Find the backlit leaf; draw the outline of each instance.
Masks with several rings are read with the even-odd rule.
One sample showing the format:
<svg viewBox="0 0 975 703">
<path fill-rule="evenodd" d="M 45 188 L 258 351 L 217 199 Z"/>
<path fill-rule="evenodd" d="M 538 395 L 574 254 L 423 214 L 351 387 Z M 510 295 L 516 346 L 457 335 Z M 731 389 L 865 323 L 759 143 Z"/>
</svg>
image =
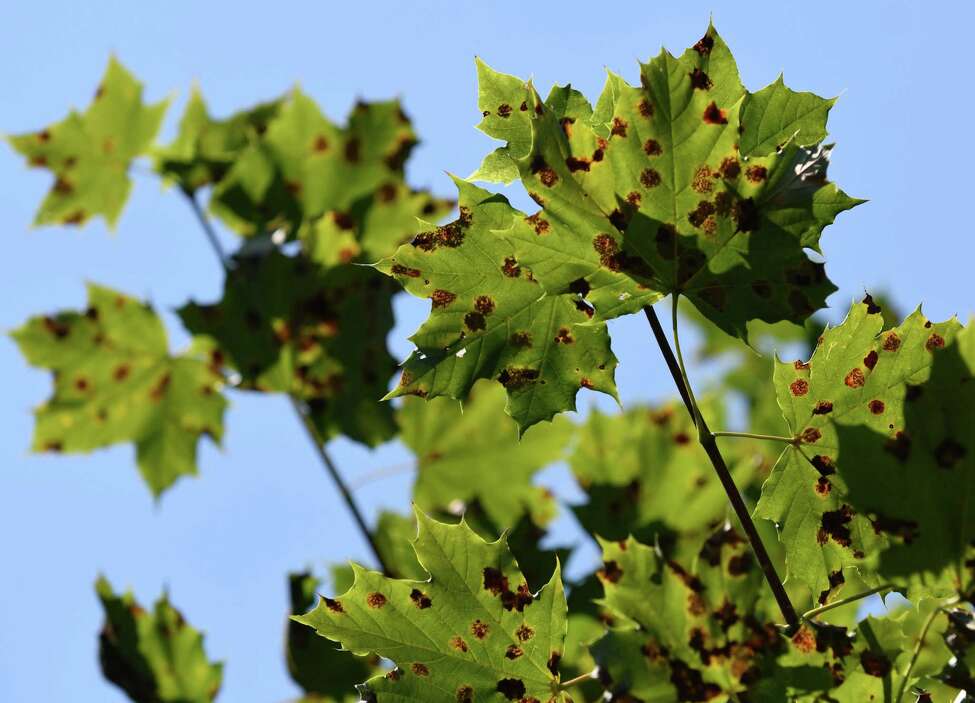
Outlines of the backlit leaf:
<svg viewBox="0 0 975 703">
<path fill-rule="evenodd" d="M 81 225 L 94 216 L 102 216 L 111 227 L 115 224 L 128 197 L 132 185 L 128 173 L 132 160 L 148 152 L 167 107 L 167 101 L 147 105 L 142 102 L 142 86 L 113 56 L 92 101 L 83 113 L 73 111 L 64 119 L 37 132 L 12 136 L 9 140 L 14 149 L 23 155 L 31 166 L 46 168 L 55 176 L 55 182 L 36 213 L 34 225 L 61 224 Z"/>
<path fill-rule="evenodd" d="M 786 548 L 790 576 L 802 580 L 816 592 L 827 588 L 831 572 L 855 564 L 865 573 L 877 572 L 898 584 L 957 590 L 972 578 L 963 563 L 975 530 L 967 508 L 975 483 L 975 448 L 971 428 L 975 426 L 975 334 L 954 320 L 938 324 L 928 321 L 918 309 L 899 326 L 885 331 L 879 307 L 869 298 L 853 307 L 843 324 L 825 332 L 809 362 L 777 363 L 774 377 L 779 403 L 797 444 L 786 449 L 765 487 L 756 514 L 777 522 Z"/>
<path fill-rule="evenodd" d="M 559 412 L 575 408 L 575 397 L 580 388 L 599 390 L 615 397 L 614 371 L 617 361 L 610 349 L 605 324 L 588 324 L 593 310 L 574 294 L 546 295 L 530 271 L 516 259 L 511 245 L 503 233 L 526 219 L 503 198 L 459 180 L 460 216 L 456 222 L 419 234 L 376 268 L 398 279 L 410 294 L 431 300 L 431 315 L 411 338 L 417 349 L 406 362 L 399 387 L 389 396 L 414 395 L 432 399 L 440 395 L 463 400 L 479 378 L 494 378 L 508 390 L 508 413 L 515 418 L 522 432 L 534 423 L 550 419 Z"/>
<path fill-rule="evenodd" d="M 394 673 L 372 679 L 362 689 L 366 700 L 441 703 L 490 700 L 543 700 L 557 703 L 567 700 L 558 690 L 558 667 L 565 635 L 566 601 L 558 568 L 545 588 L 532 595 L 503 539 L 493 543 L 486 543 L 465 524 L 446 526 L 418 513 L 419 533 L 415 543 L 417 557 L 431 576 L 425 581 L 393 580 L 355 566 L 355 583 L 344 595 L 324 599 L 312 613 L 296 618 L 356 653 L 373 653 L 393 660 L 397 667 Z"/>
<path fill-rule="evenodd" d="M 139 470 L 155 496 L 161 493 L 181 476 L 197 474 L 196 454 L 199 437 L 204 434 L 219 443 L 223 430 L 222 418 L 226 403 L 220 391 L 223 382 L 220 372 L 195 353 L 170 354 L 163 324 L 151 307 L 106 287 L 88 285 L 88 308 L 83 311 L 70 311 L 33 318 L 12 334 L 29 364 L 53 371 L 55 391 L 50 399 L 36 410 L 33 448 L 38 451 L 62 452 L 85 452 L 123 442 L 135 442 Z"/>
<path fill-rule="evenodd" d="M 222 664 L 209 662 L 204 650 L 202 635 L 185 621 L 181 613 L 172 606 L 167 595 L 160 596 L 151 612 L 143 609 L 135 600 L 133 594 L 116 595 L 107 579 L 99 578 L 95 588 L 105 614 L 105 622 L 99 636 L 99 657 L 104 675 L 137 703 L 208 703 L 216 697 L 222 681 Z"/>
</svg>

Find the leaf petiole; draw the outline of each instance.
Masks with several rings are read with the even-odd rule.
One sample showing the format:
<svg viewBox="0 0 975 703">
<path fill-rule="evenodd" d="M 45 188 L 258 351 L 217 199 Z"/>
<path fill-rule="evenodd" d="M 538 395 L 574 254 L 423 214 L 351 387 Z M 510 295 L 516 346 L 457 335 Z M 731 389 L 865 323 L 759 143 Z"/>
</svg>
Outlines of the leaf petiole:
<svg viewBox="0 0 975 703">
<path fill-rule="evenodd" d="M 717 432 L 712 432 L 711 436 L 715 438 L 722 437 L 747 438 L 781 442 L 791 444 L 796 444 L 796 439 L 783 436 L 743 432 L 719 431 Z"/>
<path fill-rule="evenodd" d="M 867 590 L 812 609 L 802 614 L 802 620 L 810 620 L 825 612 L 860 600 L 874 594 L 893 589 L 894 584 L 883 584 L 883 585 L 873 588 Z"/>
<path fill-rule="evenodd" d="M 563 690 L 584 682 L 595 678 L 596 670 L 583 674 L 566 681 L 559 683 L 559 689 Z"/>
</svg>

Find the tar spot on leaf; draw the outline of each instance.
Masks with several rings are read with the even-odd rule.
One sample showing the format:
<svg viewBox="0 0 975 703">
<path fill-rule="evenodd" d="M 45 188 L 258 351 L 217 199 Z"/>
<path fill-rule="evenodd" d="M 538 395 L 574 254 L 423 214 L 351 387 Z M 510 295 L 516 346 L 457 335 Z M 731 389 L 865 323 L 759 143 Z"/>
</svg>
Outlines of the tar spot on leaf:
<svg viewBox="0 0 975 703">
<path fill-rule="evenodd" d="M 691 84 L 693 89 L 704 90 L 708 90 L 713 87 L 713 83 L 704 71 L 699 68 L 694 68 L 690 75 Z"/>
<path fill-rule="evenodd" d="M 446 307 L 456 299 L 456 295 L 454 293 L 441 289 L 436 289 L 431 296 L 432 304 L 433 309 L 442 309 Z"/>
<path fill-rule="evenodd" d="M 878 355 L 876 351 L 872 350 L 864 357 L 863 361 L 864 365 L 870 370 L 873 370 L 878 360 Z"/>
<path fill-rule="evenodd" d="M 530 627 L 524 624 L 521 624 L 515 633 L 516 638 L 521 642 L 525 642 L 531 639 L 534 635 L 534 630 Z"/>
<path fill-rule="evenodd" d="M 386 605 L 387 600 L 385 596 L 381 593 L 376 592 L 368 594 L 367 598 L 367 604 L 372 608 L 379 609 Z"/>
<path fill-rule="evenodd" d="M 797 379 L 790 384 L 790 390 L 793 396 L 802 396 L 807 394 L 809 389 L 809 383 L 804 379 Z"/>
<path fill-rule="evenodd" d="M 815 415 L 823 415 L 832 412 L 833 408 L 833 402 L 822 400 L 818 401 L 812 412 Z"/>
<path fill-rule="evenodd" d="M 658 141 L 651 139 L 647 139 L 643 146 L 644 152 L 649 156 L 658 156 L 662 154 L 662 148 Z"/>
<path fill-rule="evenodd" d="M 417 608 L 424 609 L 431 607 L 432 603 L 431 599 L 425 594 L 419 590 L 414 588 L 410 594 L 410 599 Z"/>
<path fill-rule="evenodd" d="M 601 580 L 612 583 L 618 583 L 622 577 L 623 573 L 616 561 L 612 560 L 604 561 L 602 568 L 597 571 L 597 575 Z"/>
<path fill-rule="evenodd" d="M 468 312 L 464 318 L 464 322 L 468 329 L 475 331 L 486 329 L 486 322 L 483 314 L 476 312 Z"/>
<path fill-rule="evenodd" d="M 324 601 L 327 608 L 334 613 L 345 613 L 344 609 L 340 601 L 325 597 Z"/>
<path fill-rule="evenodd" d="M 641 184 L 646 188 L 653 188 L 657 186 L 661 183 L 661 176 L 655 169 L 647 168 L 642 171 L 640 178 Z"/>
<path fill-rule="evenodd" d="M 753 183 L 762 183 L 767 177 L 767 168 L 763 166 L 751 166 L 746 169 L 745 175 L 748 180 Z"/>
<path fill-rule="evenodd" d="M 932 333 L 925 343 L 925 347 L 928 351 L 932 351 L 943 348 L 945 345 L 945 341 L 943 337 L 936 333 Z"/>
<path fill-rule="evenodd" d="M 868 403 L 868 407 L 871 413 L 875 415 L 878 415 L 883 413 L 885 409 L 885 405 L 884 402 L 878 399 L 874 399 Z"/>
<path fill-rule="evenodd" d="M 520 679 L 510 678 L 506 678 L 498 681 L 496 690 L 503 695 L 509 700 L 518 700 L 524 697 L 526 691 L 524 683 Z"/>
<path fill-rule="evenodd" d="M 839 509 L 823 513 L 821 520 L 821 526 L 818 532 L 817 540 L 820 545 L 824 544 L 831 538 L 840 545 L 848 548 L 851 544 L 851 533 L 848 525 L 852 520 L 853 514 L 850 506 L 844 504 Z"/>
<path fill-rule="evenodd" d="M 727 116 L 725 111 L 718 108 L 718 107 L 713 100 L 706 108 L 701 119 L 707 124 L 718 125 L 728 124 Z"/>
<path fill-rule="evenodd" d="M 429 670 L 427 666 L 423 664 L 418 662 L 414 662 L 411 667 L 411 669 L 415 675 L 425 677 L 429 675 Z"/>
<path fill-rule="evenodd" d="M 945 438 L 935 449 L 935 458 L 939 466 L 946 469 L 950 469 L 963 459 L 966 453 L 966 449 L 952 438 Z"/>
<path fill-rule="evenodd" d="M 497 379 L 503 386 L 509 390 L 517 390 L 533 383 L 539 378 L 539 371 L 528 368 L 517 368 L 511 367 L 502 370 Z"/>
<path fill-rule="evenodd" d="M 490 630 L 489 625 L 478 619 L 471 624 L 471 632 L 477 639 L 482 640 L 488 635 Z"/>
<path fill-rule="evenodd" d="M 865 378 L 862 370 L 858 368 L 854 368 L 844 377 L 844 384 L 851 388 L 858 388 L 863 386 L 865 382 Z"/>
</svg>

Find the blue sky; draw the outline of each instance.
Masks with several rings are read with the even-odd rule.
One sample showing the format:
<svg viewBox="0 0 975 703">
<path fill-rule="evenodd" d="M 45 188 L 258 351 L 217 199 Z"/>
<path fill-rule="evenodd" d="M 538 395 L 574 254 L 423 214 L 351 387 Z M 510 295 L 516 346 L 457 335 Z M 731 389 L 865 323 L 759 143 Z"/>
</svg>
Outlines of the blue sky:
<svg viewBox="0 0 975 703">
<path fill-rule="evenodd" d="M 826 95 L 843 94 L 829 121 L 836 148 L 830 174 L 849 194 L 871 199 L 827 230 L 822 242 L 829 273 L 840 289 L 830 300 L 833 321 L 865 290 L 889 290 L 904 312 L 921 303 L 934 320 L 974 313 L 969 173 L 960 168 L 975 107 L 968 84 L 971 60 L 966 34 L 975 14 L 971 3 L 839 2 L 577 2 L 249 3 L 8 2 L 0 32 L 1 132 L 14 133 L 37 128 L 87 103 L 112 51 L 146 84 L 148 98 L 175 97 L 163 134 L 169 138 L 194 80 L 217 115 L 274 96 L 297 82 L 338 120 L 356 100 L 401 96 L 423 140 L 408 168 L 412 183 L 451 194 L 445 171 L 468 174 L 494 145 L 472 127 L 477 121 L 474 55 L 500 70 L 534 78 L 539 87 L 568 82 L 595 98 L 608 67 L 634 80 L 637 62 L 657 53 L 663 44 L 677 53 L 702 35 L 710 15 L 736 55 L 746 85 L 755 91 L 784 71 L 789 86 Z M 0 599 L 0 701 L 124 701 L 122 694 L 100 679 L 95 647 L 100 614 L 92 588 L 98 571 L 150 602 L 165 586 L 192 622 L 206 631 L 209 654 L 227 662 L 222 702 L 282 701 L 298 692 L 288 681 L 281 653 L 287 570 L 352 558 L 369 563 L 368 554 L 282 397 L 233 396 L 223 451 L 203 446 L 200 479 L 182 481 L 156 505 L 136 474 L 131 446 L 84 456 L 30 456 L 31 409 L 49 393 L 48 375 L 28 368 L 8 338 L 0 342 L 0 545 L 4 560 Z M 4 223 L 0 327 L 8 331 L 32 314 L 82 305 L 86 279 L 116 287 L 170 310 L 192 296 L 208 301 L 220 293 L 221 273 L 184 203 L 138 173 L 132 199 L 114 234 L 97 223 L 80 230 L 30 229 L 33 213 L 50 180 L 0 147 L 0 207 Z M 637 316 L 612 324 L 623 402 L 667 396 L 667 372 L 648 345 L 646 325 Z M 338 440 L 331 449 L 348 477 L 404 461 L 406 453 L 392 444 L 372 453 Z M 382 506 L 406 509 L 410 479 L 403 475 L 366 487 L 358 494 L 371 516 Z M 426 314 L 426 304 L 401 297 L 399 324 L 390 339 L 398 357 L 406 356 L 406 337 Z M 555 470 L 546 476 L 565 492 L 567 481 Z M 184 339 L 169 314 L 175 342 Z"/>
</svg>

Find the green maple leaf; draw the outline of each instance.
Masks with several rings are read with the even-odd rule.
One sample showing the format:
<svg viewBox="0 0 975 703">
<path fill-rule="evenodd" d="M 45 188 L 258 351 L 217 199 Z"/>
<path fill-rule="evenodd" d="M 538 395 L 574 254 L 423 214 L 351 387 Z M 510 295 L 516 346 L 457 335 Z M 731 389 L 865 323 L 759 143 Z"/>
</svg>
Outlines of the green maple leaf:
<svg viewBox="0 0 975 703">
<path fill-rule="evenodd" d="M 210 209 L 230 226 L 245 236 L 271 231 L 280 227 L 292 230 L 331 211 L 345 212 L 359 199 L 372 193 L 385 184 L 402 182 L 404 163 L 416 141 L 414 132 L 398 101 L 356 104 L 346 127 L 337 125 L 324 116 L 313 100 L 296 88 L 283 102 L 262 133 L 252 140 L 239 154 L 224 177 L 215 185 Z"/>
<path fill-rule="evenodd" d="M 73 111 L 63 120 L 36 132 L 8 137 L 10 144 L 34 166 L 48 169 L 55 177 L 55 182 L 36 213 L 34 225 L 59 224 L 79 225 L 100 214 L 110 226 L 114 226 L 129 195 L 131 183 L 128 173 L 132 161 L 149 150 L 167 107 L 168 101 L 147 105 L 142 102 L 142 85 L 113 57 L 110 61 L 92 102 L 83 113 Z"/>
<path fill-rule="evenodd" d="M 387 440 L 395 430 L 391 407 L 376 402 L 386 391 L 396 364 L 386 348 L 386 337 L 393 324 L 391 298 L 394 287 L 384 278 L 368 268 L 348 265 L 322 269 L 303 257 L 285 255 L 275 250 L 265 256 L 236 259 L 226 279 L 223 298 L 215 304 L 189 303 L 178 311 L 184 324 L 193 334 L 211 337 L 217 345 L 218 360 L 240 371 L 243 387 L 260 391 L 288 393 L 307 401 L 321 436 L 326 439 L 339 433 L 371 446 Z"/>
<path fill-rule="evenodd" d="M 561 457 L 573 428 L 568 421 L 557 422 L 543 432 L 537 429 L 525 434 L 520 441 L 517 424 L 504 414 L 506 398 L 502 387 L 482 380 L 463 405 L 447 398 L 426 401 L 407 397 L 398 414 L 401 440 L 416 456 L 417 479 L 413 489 L 413 498 L 417 506 L 427 512 L 449 508 L 452 502 L 461 501 L 466 504 L 476 500 L 494 525 L 504 527 L 512 526 L 524 514 L 535 515 L 537 524 L 544 524 L 544 489 L 531 483 L 535 474 Z"/>
<path fill-rule="evenodd" d="M 595 107 L 570 86 L 555 87 L 543 103 L 531 84 L 498 73 L 479 62 L 481 130 L 507 142 L 474 176 L 508 181 L 513 165 L 527 190 L 542 208 L 534 217 L 536 225 L 513 229 L 518 261 L 530 268 L 547 291 L 583 290 L 603 319 L 635 311 L 671 292 L 686 296 L 710 320 L 731 334 L 746 338 L 749 319 L 801 321 L 822 306 L 835 287 L 826 278 L 823 266 L 807 257 L 805 249 L 817 251 L 821 231 L 841 212 L 859 203 L 825 180 L 830 147 L 815 143 L 824 135 L 826 111 L 807 94 L 795 94 L 777 83 L 753 96 L 744 90 L 731 52 L 711 26 L 700 41 L 678 58 L 665 51 L 641 67 L 641 86 L 633 87 L 612 72 Z M 788 134 L 778 151 L 760 156 L 765 141 L 781 133 Z M 739 142 L 756 145 L 751 154 L 739 149 Z M 754 118 L 742 122 L 743 104 Z M 776 113 L 775 120 L 763 120 L 764 113 Z"/>
<path fill-rule="evenodd" d="M 419 234 L 376 268 L 397 278 L 412 295 L 431 300 L 431 316 L 410 339 L 418 348 L 405 363 L 400 385 L 388 396 L 415 395 L 431 399 L 441 395 L 462 400 L 479 378 L 494 378 L 508 389 L 508 413 L 517 421 L 521 431 L 562 411 L 575 408 L 575 396 L 581 387 L 597 390 L 616 397 L 614 378 L 616 359 L 609 347 L 609 339 L 604 323 L 588 324 L 592 310 L 574 294 L 547 295 L 536 282 L 531 271 L 520 264 L 503 232 L 526 219 L 503 198 L 458 180 L 460 217 L 456 222 Z"/>
<path fill-rule="evenodd" d="M 858 566 L 864 574 L 877 574 L 900 585 L 964 590 L 970 577 L 962 564 L 975 529 L 967 510 L 968 496 L 975 484 L 975 453 L 971 430 L 975 423 L 975 334 L 954 320 L 933 324 L 917 310 L 900 325 L 886 331 L 879 307 L 869 298 L 853 307 L 843 324 L 824 333 L 809 362 L 777 363 L 774 380 L 780 406 L 796 441 L 785 450 L 764 488 L 756 515 L 776 521 L 786 550 L 789 577 L 804 581 L 816 594 L 829 588 L 830 575 L 848 566 Z"/>
<path fill-rule="evenodd" d="M 54 376 L 54 395 L 35 412 L 34 450 L 43 451 L 85 452 L 123 442 L 135 442 L 139 471 L 155 496 L 160 494 L 182 475 L 196 475 L 196 449 L 201 434 L 219 443 L 223 433 L 222 417 L 227 403 L 219 391 L 223 384 L 219 372 L 194 353 L 175 355 L 170 354 L 163 324 L 152 308 L 113 290 L 92 284 L 88 286 L 88 309 L 32 318 L 12 335 L 30 365 L 51 370 Z"/>
<path fill-rule="evenodd" d="M 99 657 L 104 675 L 137 703 L 208 703 L 216 697 L 222 681 L 222 664 L 209 662 L 203 647 L 203 635 L 186 623 L 181 613 L 173 607 L 165 594 L 157 600 L 152 612 L 144 610 L 135 600 L 133 594 L 116 595 L 107 579 L 99 578 L 95 588 L 105 613 L 105 623 L 99 635 Z"/>
<path fill-rule="evenodd" d="M 743 156 L 767 156 L 791 141 L 802 147 L 820 143 L 827 135 L 826 124 L 829 111 L 837 99 L 825 99 L 808 92 L 794 92 L 785 85 L 781 73 L 776 81 L 756 93 L 747 95 L 741 111 L 742 134 L 739 147 Z"/>
<path fill-rule="evenodd" d="M 503 539 L 487 544 L 464 523 L 454 526 L 439 523 L 418 512 L 419 533 L 415 543 L 417 558 L 430 575 L 427 581 L 394 580 L 355 566 L 355 584 L 342 596 L 324 599 L 312 613 L 296 618 L 354 653 L 373 653 L 391 659 L 398 667 L 393 673 L 367 681 L 361 693 L 365 699 L 453 703 L 488 700 L 567 700 L 559 691 L 558 665 L 565 635 L 566 601 L 558 567 L 543 590 L 532 594 Z"/>
<path fill-rule="evenodd" d="M 653 701 L 702 701 L 745 692 L 751 682 L 770 671 L 773 659 L 784 643 L 773 624 L 774 606 L 765 593 L 761 574 L 743 537 L 727 525 L 712 533 L 698 550 L 693 568 L 662 557 L 657 551 L 630 538 L 623 542 L 601 542 L 604 563 L 598 574 L 606 594 L 600 602 L 615 618 L 614 628 L 592 646 L 592 651 L 613 698 Z"/>
<path fill-rule="evenodd" d="M 315 635 L 314 630 L 290 618 L 287 629 L 286 655 L 289 672 L 292 678 L 307 694 L 304 700 L 325 703 L 352 703 L 359 699 L 355 694 L 355 686 L 373 674 L 378 668 L 375 658 L 357 657 L 339 649 L 334 643 Z M 315 603 L 317 590 L 321 584 L 319 580 L 308 572 L 289 574 L 289 586 L 292 615 L 304 615 Z M 343 568 L 335 568 L 336 576 L 345 576 Z"/>
<path fill-rule="evenodd" d="M 282 100 L 269 101 L 236 113 L 225 119 L 219 120 L 211 117 L 199 89 L 193 89 L 180 122 L 177 135 L 173 142 L 155 152 L 156 170 L 167 179 L 172 181 L 185 191 L 191 193 L 207 185 L 218 182 L 225 176 L 244 149 L 264 132 L 281 107 Z"/>
<path fill-rule="evenodd" d="M 574 476 L 587 497 L 587 502 L 572 509 L 586 531 L 606 539 L 626 539 L 631 533 L 647 543 L 658 539 L 668 545 L 677 535 L 684 538 L 702 534 L 727 513 L 727 498 L 709 465 L 707 457 L 697 440 L 693 422 L 682 408 L 672 403 L 657 407 L 634 406 L 619 414 L 607 415 L 595 409 L 589 415 L 569 460 Z M 739 456 L 729 455 L 729 462 L 738 485 L 744 487 L 756 479 L 755 466 L 746 453 Z M 724 414 L 719 403 L 705 397 L 701 407 L 710 417 L 721 418 Z"/>
</svg>

